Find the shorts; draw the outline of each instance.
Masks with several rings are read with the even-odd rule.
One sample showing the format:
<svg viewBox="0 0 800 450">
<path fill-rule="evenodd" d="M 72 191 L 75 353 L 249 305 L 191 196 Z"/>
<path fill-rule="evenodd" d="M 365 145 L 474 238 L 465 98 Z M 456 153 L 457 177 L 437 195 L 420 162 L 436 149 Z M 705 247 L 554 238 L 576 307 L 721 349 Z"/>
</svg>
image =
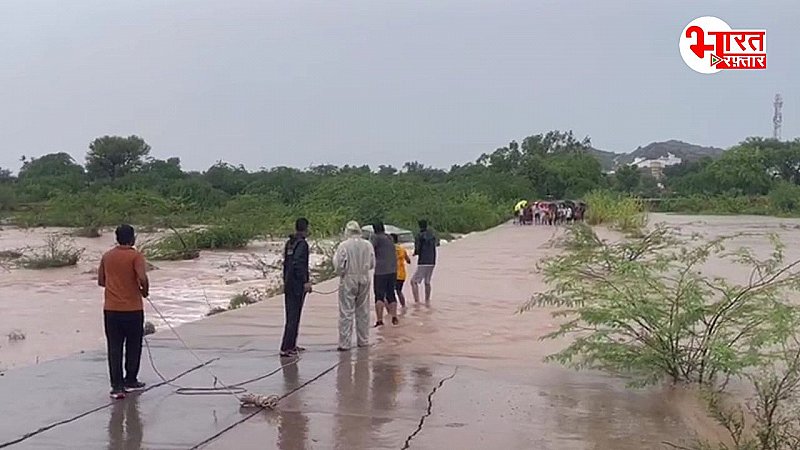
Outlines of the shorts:
<svg viewBox="0 0 800 450">
<path fill-rule="evenodd" d="M 412 284 L 418 284 L 424 281 L 426 285 L 430 284 L 435 266 L 433 265 L 419 265 L 416 270 L 411 280 Z"/>
<path fill-rule="evenodd" d="M 395 285 L 395 291 L 399 293 L 400 292 L 402 292 L 404 286 L 405 280 L 396 280 Z"/>
<path fill-rule="evenodd" d="M 374 275 L 374 285 L 375 301 L 383 301 L 388 304 L 396 302 L 395 288 L 396 280 L 396 273 L 386 274 Z"/>
</svg>

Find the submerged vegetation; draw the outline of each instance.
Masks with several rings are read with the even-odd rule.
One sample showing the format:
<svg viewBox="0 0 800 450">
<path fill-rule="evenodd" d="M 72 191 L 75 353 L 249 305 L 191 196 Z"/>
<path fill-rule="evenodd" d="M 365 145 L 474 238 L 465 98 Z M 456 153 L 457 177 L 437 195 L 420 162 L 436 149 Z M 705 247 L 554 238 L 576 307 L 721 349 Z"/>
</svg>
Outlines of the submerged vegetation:
<svg viewBox="0 0 800 450">
<path fill-rule="evenodd" d="M 50 234 L 46 238 L 43 246 L 36 248 L 29 248 L 23 251 L 22 256 L 15 261 L 21 266 L 28 269 L 43 269 L 76 266 L 85 250 L 75 247 L 72 241 L 65 237 L 57 234 Z"/>
<path fill-rule="evenodd" d="M 180 231 L 173 228 L 171 234 L 152 241 L 145 242 L 140 248 L 150 260 L 185 260 L 198 258 L 200 250 L 224 249 L 229 250 L 245 248 L 251 239 L 255 237 L 255 233 L 241 227 L 227 226 L 216 226 L 208 228 Z"/>
</svg>

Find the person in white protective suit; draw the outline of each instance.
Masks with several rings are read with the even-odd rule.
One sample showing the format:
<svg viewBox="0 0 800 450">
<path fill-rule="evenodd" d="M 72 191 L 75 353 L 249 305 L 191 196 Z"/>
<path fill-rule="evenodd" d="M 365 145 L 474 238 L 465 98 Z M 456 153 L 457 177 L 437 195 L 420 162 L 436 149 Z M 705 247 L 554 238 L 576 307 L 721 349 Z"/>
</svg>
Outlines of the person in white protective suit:
<svg viewBox="0 0 800 450">
<path fill-rule="evenodd" d="M 342 351 L 349 351 L 352 345 L 352 336 L 354 321 L 356 326 L 357 343 L 358 347 L 366 347 L 368 343 L 370 313 L 368 299 L 371 285 L 370 272 L 375 266 L 375 256 L 372 244 L 362 237 L 362 231 L 357 221 L 349 221 L 345 228 L 345 234 L 346 240 L 339 245 L 334 255 L 333 262 L 337 275 L 340 276 L 339 294 L 339 342 L 337 350 Z"/>
</svg>

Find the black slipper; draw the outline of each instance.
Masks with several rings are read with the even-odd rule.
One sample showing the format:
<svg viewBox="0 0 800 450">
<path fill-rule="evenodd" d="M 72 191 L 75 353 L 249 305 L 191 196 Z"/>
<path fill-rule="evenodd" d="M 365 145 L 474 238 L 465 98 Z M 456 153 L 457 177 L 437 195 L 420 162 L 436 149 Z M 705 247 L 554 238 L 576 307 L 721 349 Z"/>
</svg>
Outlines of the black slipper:
<svg viewBox="0 0 800 450">
<path fill-rule="evenodd" d="M 376 328 L 384 325 L 383 321 L 377 321 L 375 325 L 373 326 Z"/>
</svg>

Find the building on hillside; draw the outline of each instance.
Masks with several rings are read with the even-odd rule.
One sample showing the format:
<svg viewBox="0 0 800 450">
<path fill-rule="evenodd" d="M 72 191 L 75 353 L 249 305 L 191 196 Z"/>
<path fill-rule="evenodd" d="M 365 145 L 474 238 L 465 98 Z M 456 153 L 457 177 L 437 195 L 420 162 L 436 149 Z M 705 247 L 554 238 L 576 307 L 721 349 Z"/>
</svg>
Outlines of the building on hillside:
<svg viewBox="0 0 800 450">
<path fill-rule="evenodd" d="M 657 179 L 661 179 L 663 176 L 663 171 L 665 167 L 680 164 L 682 159 L 670 153 L 655 159 L 636 158 L 631 164 L 631 165 L 635 166 L 644 171 L 649 171 L 652 176 Z"/>
</svg>

